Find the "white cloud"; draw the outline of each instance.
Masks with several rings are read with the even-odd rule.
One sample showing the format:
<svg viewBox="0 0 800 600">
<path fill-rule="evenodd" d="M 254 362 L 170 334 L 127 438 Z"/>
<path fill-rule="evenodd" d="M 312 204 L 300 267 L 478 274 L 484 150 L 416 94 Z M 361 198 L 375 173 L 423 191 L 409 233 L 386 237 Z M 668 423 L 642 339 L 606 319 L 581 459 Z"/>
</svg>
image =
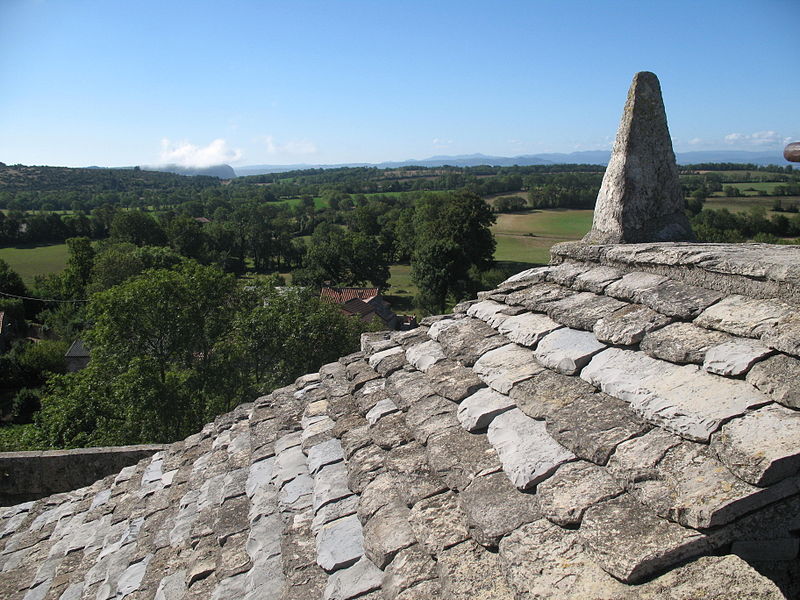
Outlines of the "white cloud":
<svg viewBox="0 0 800 600">
<path fill-rule="evenodd" d="M 229 148 L 225 139 L 216 139 L 206 146 L 197 146 L 186 141 L 174 143 L 165 137 L 161 142 L 160 160 L 162 164 L 174 164 L 186 167 L 207 167 L 215 165 L 238 162 L 242 156 L 241 150 Z"/>
<path fill-rule="evenodd" d="M 438 137 L 432 139 L 432 145 L 437 148 L 445 148 L 452 145 L 454 143 L 453 140 L 443 139 Z"/>
<path fill-rule="evenodd" d="M 267 151 L 271 155 L 281 154 L 296 155 L 303 155 L 316 154 L 318 151 L 316 144 L 309 140 L 304 139 L 298 140 L 290 140 L 284 143 L 278 142 L 271 134 L 262 138 L 266 145 Z"/>
<path fill-rule="evenodd" d="M 776 146 L 783 145 L 786 139 L 776 131 L 769 130 L 756 132 L 750 134 L 734 133 L 729 134 L 724 137 L 725 142 L 730 145 L 753 147 Z"/>
<path fill-rule="evenodd" d="M 688 141 L 688 144 L 694 146 L 702 144 L 704 142 L 703 139 L 699 138 L 700 137 L 695 137 Z"/>
</svg>

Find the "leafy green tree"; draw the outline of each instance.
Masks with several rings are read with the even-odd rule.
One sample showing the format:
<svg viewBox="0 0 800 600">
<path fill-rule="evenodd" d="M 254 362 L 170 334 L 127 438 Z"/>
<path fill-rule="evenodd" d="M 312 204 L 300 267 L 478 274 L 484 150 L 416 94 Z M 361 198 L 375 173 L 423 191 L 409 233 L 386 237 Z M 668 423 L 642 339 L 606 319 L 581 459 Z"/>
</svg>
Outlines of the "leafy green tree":
<svg viewBox="0 0 800 600">
<path fill-rule="evenodd" d="M 443 311 L 448 295 L 452 295 L 456 301 L 462 298 L 470 287 L 470 269 L 484 270 L 491 266 L 496 244 L 490 227 L 495 221 L 495 217 L 486 203 L 476 194 L 466 191 L 458 191 L 446 195 L 424 196 L 415 207 L 415 248 L 412 260 L 412 278 L 420 290 L 418 305 L 429 310 Z"/>
<path fill-rule="evenodd" d="M 0 259 L 0 292 L 10 295 L 19 296 L 23 296 L 27 295 L 27 289 L 21 278 L 9 265 L 6 261 Z"/>
<path fill-rule="evenodd" d="M 85 294 L 86 288 L 90 280 L 95 257 L 95 252 L 88 237 L 79 237 L 66 239 L 69 254 L 66 267 L 63 273 L 63 281 L 65 293 L 72 298 L 82 298 Z"/>
<path fill-rule="evenodd" d="M 39 421 L 49 444 L 56 446 L 90 444 L 147 442 L 179 439 L 241 400 L 242 394 L 235 354 L 230 351 L 231 325 L 237 310 L 238 290 L 235 279 L 214 268 L 187 263 L 174 270 L 151 270 L 93 296 L 89 306 L 89 316 L 94 325 L 85 335 L 93 356 L 87 368 L 77 373 L 54 378 L 43 398 Z M 76 410 L 84 410 L 88 414 L 74 415 Z M 82 396 L 84 404 L 82 409 L 78 400 Z M 64 414 L 74 417 L 65 422 Z"/>
<path fill-rule="evenodd" d="M 139 211 L 120 211 L 115 214 L 110 226 L 110 236 L 117 241 L 133 243 L 138 246 L 151 245 L 164 245 L 167 241 L 166 235 L 155 219 L 146 213 Z"/>
<path fill-rule="evenodd" d="M 360 335 L 367 327 L 361 320 L 343 315 L 335 305 L 320 301 L 316 293 L 307 288 L 278 288 L 262 285 L 250 291 L 258 300 L 254 309 L 243 313 L 236 322 L 237 342 L 243 352 L 247 365 L 259 389 L 264 390 L 286 385 L 302 374 L 318 370 L 321 365 L 334 360 L 358 347 Z"/>
<path fill-rule="evenodd" d="M 327 223 L 322 223 L 316 228 L 308 245 L 304 261 L 304 270 L 298 273 L 295 282 L 318 286 L 328 282 L 337 285 L 347 286 L 360 285 L 370 282 L 381 289 L 386 286 L 389 278 L 388 259 L 377 239 L 359 232 L 351 232 Z"/>
</svg>

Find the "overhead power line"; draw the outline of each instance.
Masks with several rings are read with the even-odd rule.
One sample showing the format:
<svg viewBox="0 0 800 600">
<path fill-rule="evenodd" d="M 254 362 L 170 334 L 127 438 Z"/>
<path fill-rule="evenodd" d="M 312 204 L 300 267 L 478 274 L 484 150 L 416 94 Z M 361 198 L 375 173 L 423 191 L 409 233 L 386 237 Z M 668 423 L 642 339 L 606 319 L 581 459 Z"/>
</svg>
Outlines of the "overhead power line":
<svg viewBox="0 0 800 600">
<path fill-rule="evenodd" d="M 72 302 L 87 302 L 90 300 L 84 299 L 47 299 L 24 296 L 12 294 L 0 291 L 0 295 L 13 298 L 25 300 L 31 300 L 43 302 L 59 302 L 63 303 Z"/>
</svg>

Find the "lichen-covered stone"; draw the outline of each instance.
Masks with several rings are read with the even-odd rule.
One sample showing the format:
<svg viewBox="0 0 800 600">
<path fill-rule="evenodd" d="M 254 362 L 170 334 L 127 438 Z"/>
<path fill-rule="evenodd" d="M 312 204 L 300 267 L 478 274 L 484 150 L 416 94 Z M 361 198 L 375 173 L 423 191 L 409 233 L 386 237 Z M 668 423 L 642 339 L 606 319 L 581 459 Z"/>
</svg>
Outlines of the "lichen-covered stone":
<svg viewBox="0 0 800 600">
<path fill-rule="evenodd" d="M 800 490 L 800 482 L 793 477 L 766 488 L 757 488 L 736 477 L 722 464 L 716 460 L 706 445 L 684 442 L 667 451 L 649 475 L 628 486 L 636 497 L 660 515 L 689 527 L 704 529 L 726 524 L 749 512 L 796 493 Z"/>
<path fill-rule="evenodd" d="M 433 472 L 445 482 L 451 489 L 462 490 L 480 473 L 488 470 L 499 469 L 500 463 L 496 453 L 485 437 L 468 433 L 459 426 L 434 434 L 428 439 L 427 448 L 428 461 Z"/>
<path fill-rule="evenodd" d="M 593 330 L 594 335 L 601 342 L 617 345 L 634 345 L 639 343 L 647 333 L 668 325 L 672 319 L 644 306 L 632 304 L 618 310 L 606 317 L 602 318 L 595 323 Z"/>
<path fill-rule="evenodd" d="M 759 486 L 768 486 L 789 477 L 800 475 L 800 411 L 789 409 L 779 405 L 772 404 L 748 413 L 723 425 L 722 429 L 712 437 L 711 448 L 718 458 L 738 477 L 751 484 Z"/>
<path fill-rule="evenodd" d="M 769 358 L 754 365 L 747 375 L 746 380 L 775 401 L 790 408 L 800 409 L 800 379 L 798 375 L 800 371 L 800 360 L 780 354 Z"/>
<path fill-rule="evenodd" d="M 583 461 L 562 464 L 553 475 L 538 486 L 536 494 L 542 514 L 553 522 L 563 527 L 579 525 L 586 510 L 593 505 L 621 494 L 625 489 L 605 469 Z"/>
<path fill-rule="evenodd" d="M 382 586 L 384 596 L 387 600 L 396 598 L 402 592 L 420 583 L 437 578 L 436 566 L 434 561 L 416 545 L 414 545 L 399 552 L 384 571 Z"/>
<path fill-rule="evenodd" d="M 757 338 L 776 325 L 781 318 L 792 313 L 792 308 L 781 302 L 749 298 L 739 295 L 733 295 L 724 298 L 715 304 L 705 309 L 693 322 L 702 327 L 726 332 L 737 336 Z"/>
<path fill-rule="evenodd" d="M 534 359 L 534 354 L 530 349 L 514 344 L 509 344 L 485 353 L 473 366 L 475 373 L 490 387 L 501 393 L 507 394 L 513 385 L 531 377 L 543 369 Z"/>
<path fill-rule="evenodd" d="M 709 349 L 726 342 L 731 339 L 729 335 L 721 332 L 700 328 L 690 323 L 679 322 L 670 324 L 660 329 L 646 333 L 640 344 L 641 350 L 650 356 L 676 363 L 683 364 L 687 363 L 702 364 Z"/>
<path fill-rule="evenodd" d="M 634 583 L 689 558 L 703 553 L 709 549 L 711 543 L 705 535 L 658 517 L 627 494 L 617 497 L 590 507 L 585 513 L 579 534 L 590 556 L 607 572 L 623 582 Z"/>
<path fill-rule="evenodd" d="M 441 594 L 434 597 L 450 598 L 457 600 L 469 600 L 477 598 L 484 600 L 514 600 L 514 594 L 507 581 L 496 553 L 489 552 L 470 539 L 455 546 L 443 550 L 438 553 L 437 568 L 443 587 Z M 426 600 L 435 596 L 427 596 Z"/>
<path fill-rule="evenodd" d="M 461 424 L 467 431 L 474 432 L 486 429 L 496 416 L 515 407 L 515 403 L 509 397 L 490 388 L 483 388 L 468 397 L 459 405 L 457 415 Z"/>
<path fill-rule="evenodd" d="M 505 335 L 511 341 L 521 345 L 533 348 L 544 336 L 558 328 L 563 326 L 546 315 L 540 314 L 523 312 L 523 313 L 506 319 L 499 325 L 498 330 L 501 334 Z"/>
<path fill-rule="evenodd" d="M 637 295 L 640 302 L 667 316 L 687 320 L 695 318 L 704 310 L 716 302 L 722 297 L 720 293 L 703 288 L 668 279 L 654 287 L 642 291 Z"/>
<path fill-rule="evenodd" d="M 409 522 L 410 512 L 408 508 L 397 503 L 389 503 L 374 514 L 366 523 L 363 530 L 365 555 L 380 569 L 384 569 L 399 551 L 412 545 L 417 542 Z"/>
<path fill-rule="evenodd" d="M 586 331 L 592 331 L 596 323 L 600 320 L 609 317 L 617 311 L 626 307 L 626 303 L 608 296 L 599 295 L 589 292 L 581 292 L 550 304 L 547 307 L 547 313 L 549 317 L 565 326 Z"/>
<path fill-rule="evenodd" d="M 497 452 L 505 472 L 514 485 L 520 489 L 529 489 L 545 479 L 561 464 L 575 458 L 573 454 L 559 444 L 547 433 L 545 422 L 532 419 L 516 408 L 498 415 L 491 423 L 487 433 L 489 441 Z"/>
<path fill-rule="evenodd" d="M 417 502 L 411 510 L 408 519 L 416 539 L 424 550 L 433 556 L 437 556 L 444 550 L 469 538 L 469 533 L 466 515 L 459 505 L 456 495 L 449 491 L 444 493 L 435 495 Z"/>
<path fill-rule="evenodd" d="M 546 411 L 542 410 L 538 412 L 546 420 L 548 433 L 559 443 L 578 457 L 600 465 L 605 464 L 621 442 L 640 435 L 651 427 L 624 402 L 603 393 L 581 395 L 572 402 L 565 402 L 563 406 Z"/>
<path fill-rule="evenodd" d="M 592 333 L 568 328 L 563 328 L 554 331 L 543 338 L 538 345 L 534 355 L 541 364 L 562 374 L 572 375 L 578 372 L 590 361 L 591 357 L 607 347 L 598 341 Z"/>
</svg>

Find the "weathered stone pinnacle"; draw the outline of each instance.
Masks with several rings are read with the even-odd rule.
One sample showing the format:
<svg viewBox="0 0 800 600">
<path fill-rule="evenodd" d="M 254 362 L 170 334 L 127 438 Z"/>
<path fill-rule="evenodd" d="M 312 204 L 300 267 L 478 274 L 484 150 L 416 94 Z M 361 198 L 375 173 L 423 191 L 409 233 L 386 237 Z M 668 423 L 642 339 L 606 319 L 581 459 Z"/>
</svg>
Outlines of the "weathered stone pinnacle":
<svg viewBox="0 0 800 600">
<path fill-rule="evenodd" d="M 684 211 L 684 201 L 665 113 L 659 81 L 655 74 L 648 72 L 638 72 L 633 78 L 611 156 L 596 203 L 592 230 L 583 238 L 584 242 L 595 244 L 616 243 L 633 243 L 651 241 L 685 241 L 695 239 Z"/>
</svg>

